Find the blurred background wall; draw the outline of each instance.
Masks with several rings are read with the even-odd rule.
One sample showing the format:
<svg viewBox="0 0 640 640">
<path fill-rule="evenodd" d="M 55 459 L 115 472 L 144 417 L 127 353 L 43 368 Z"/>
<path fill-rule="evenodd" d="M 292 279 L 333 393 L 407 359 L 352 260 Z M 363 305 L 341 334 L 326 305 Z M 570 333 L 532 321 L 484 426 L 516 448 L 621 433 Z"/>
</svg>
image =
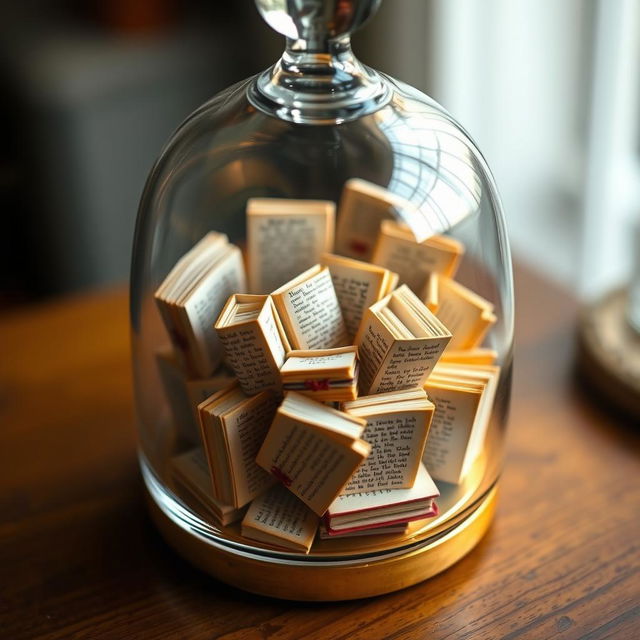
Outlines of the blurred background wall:
<svg viewBox="0 0 640 640">
<path fill-rule="evenodd" d="M 25 0 L 0 3 L 0 72 L 2 131 L 0 138 L 0 207 L 4 227 L 0 236 L 0 306 L 123 282 L 127 280 L 136 208 L 147 174 L 167 137 L 194 108 L 222 88 L 273 63 L 283 44 L 260 20 L 251 0 L 227 3 L 198 0 Z M 484 151 L 502 192 L 515 257 L 536 267 L 588 299 L 627 279 L 633 252 L 630 229 L 640 210 L 640 1 L 631 0 L 385 0 L 375 19 L 354 37 L 354 49 L 363 61 L 425 90 L 459 118 Z"/>
</svg>

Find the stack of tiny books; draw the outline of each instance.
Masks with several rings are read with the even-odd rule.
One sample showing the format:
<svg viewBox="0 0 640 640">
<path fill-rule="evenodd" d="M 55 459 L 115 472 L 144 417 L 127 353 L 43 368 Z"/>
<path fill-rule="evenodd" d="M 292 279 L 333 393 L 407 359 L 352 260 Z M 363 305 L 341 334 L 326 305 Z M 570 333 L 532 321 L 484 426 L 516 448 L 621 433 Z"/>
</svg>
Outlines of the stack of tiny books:
<svg viewBox="0 0 640 640">
<path fill-rule="evenodd" d="M 271 548 L 308 553 L 316 537 L 326 539 L 371 535 L 404 536 L 410 523 L 437 516 L 438 483 L 462 484 L 482 450 L 500 374 L 495 352 L 481 344 L 496 319 L 491 302 L 454 280 L 465 246 L 451 237 L 437 234 L 419 243 L 408 227 L 392 218 L 399 199 L 377 186 L 355 178 L 344 185 L 335 230 L 336 205 L 330 201 L 254 198 L 247 203 L 247 245 L 245 254 L 223 234 L 211 231 L 180 259 L 154 294 L 171 343 L 157 353 L 158 369 L 179 442 L 171 467 L 175 487 L 219 527 L 239 522 L 241 536 Z"/>
</svg>

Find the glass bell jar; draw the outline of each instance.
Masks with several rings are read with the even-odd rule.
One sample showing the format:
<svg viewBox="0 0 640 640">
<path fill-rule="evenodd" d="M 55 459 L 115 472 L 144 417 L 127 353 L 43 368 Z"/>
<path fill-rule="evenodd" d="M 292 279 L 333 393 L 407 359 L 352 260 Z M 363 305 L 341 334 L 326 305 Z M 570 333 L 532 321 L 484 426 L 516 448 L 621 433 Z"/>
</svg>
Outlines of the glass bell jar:
<svg viewBox="0 0 640 640">
<path fill-rule="evenodd" d="M 221 580 L 254 593 L 301 600 L 335 600 L 365 597 L 401 589 L 437 574 L 468 553 L 486 532 L 493 514 L 501 470 L 511 382 L 513 330 L 512 267 L 500 199 L 488 165 L 470 136 L 440 105 L 416 89 L 360 63 L 351 50 L 349 35 L 372 16 L 380 0 L 255 0 L 264 21 L 287 38 L 284 54 L 272 67 L 217 94 L 187 118 L 168 141 L 149 176 L 140 204 L 134 243 L 131 282 L 132 357 L 141 468 L 154 520 L 167 541 L 191 562 Z M 315 474 L 316 493 L 310 497 L 289 470 L 269 462 L 292 443 L 284 423 L 323 443 L 352 466 L 313 459 L 316 449 L 293 450 L 301 474 Z M 304 375 L 285 384 L 284 369 L 295 354 Z M 309 363 L 318 349 L 327 366 L 315 377 Z M 348 374 L 330 358 L 353 358 Z"/>
</svg>

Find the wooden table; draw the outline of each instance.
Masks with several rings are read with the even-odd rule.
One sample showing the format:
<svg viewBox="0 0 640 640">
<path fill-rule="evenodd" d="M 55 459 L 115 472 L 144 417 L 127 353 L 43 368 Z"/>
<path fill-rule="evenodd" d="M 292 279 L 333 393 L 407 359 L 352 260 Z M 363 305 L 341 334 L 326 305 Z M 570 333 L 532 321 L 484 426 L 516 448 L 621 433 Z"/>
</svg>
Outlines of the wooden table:
<svg viewBox="0 0 640 640">
<path fill-rule="evenodd" d="M 143 486 L 137 469 L 128 352 L 127 300 L 124 290 L 80 297 L 12 313 L 0 318 L 0 636 L 4 638 L 114 638 L 247 639 L 316 638 L 324 640 L 393 638 L 404 639 L 640 638 L 640 453 L 638 428 L 609 412 L 607 405 L 576 385 L 572 371 L 576 304 L 568 293 L 521 269 L 516 280 L 518 297 L 516 366 L 508 459 L 495 523 L 475 551 L 442 575 L 404 591 L 373 599 L 334 604 L 299 604 L 258 597 L 226 587 L 186 564 L 163 543 L 145 512 Z"/>
</svg>

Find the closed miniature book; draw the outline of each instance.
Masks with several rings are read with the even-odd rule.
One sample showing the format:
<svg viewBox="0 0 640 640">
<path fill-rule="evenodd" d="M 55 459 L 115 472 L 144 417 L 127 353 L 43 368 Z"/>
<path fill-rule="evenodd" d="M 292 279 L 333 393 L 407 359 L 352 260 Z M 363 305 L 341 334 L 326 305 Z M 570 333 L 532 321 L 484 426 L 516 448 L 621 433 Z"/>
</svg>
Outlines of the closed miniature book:
<svg viewBox="0 0 640 640">
<path fill-rule="evenodd" d="M 270 389 L 278 392 L 281 390 L 280 369 L 290 348 L 289 344 L 271 298 L 265 295 L 234 295 L 229 298 L 214 326 L 222 342 L 227 362 L 234 372 L 243 391 L 249 395 Z"/>
<path fill-rule="evenodd" d="M 493 406 L 500 370 L 498 366 L 439 363 L 423 387 L 436 408 L 423 458 L 425 464 L 435 479 L 457 484 L 462 482 L 470 470 L 473 463 L 481 453 Z"/>
<path fill-rule="evenodd" d="M 357 395 L 358 363 L 356 346 L 348 346 L 333 349 L 319 350 L 295 350 L 288 353 L 287 358 L 280 371 L 283 391 L 295 391 L 321 402 L 339 402 L 356 399 Z"/>
<path fill-rule="evenodd" d="M 242 507 L 274 483 L 274 478 L 256 464 L 255 458 L 272 421 L 278 405 L 277 396 L 267 390 L 250 397 L 241 390 L 238 384 L 234 384 L 218 392 L 199 405 L 200 422 L 204 444 L 212 475 L 214 496 L 219 501 L 237 508 Z"/>
<path fill-rule="evenodd" d="M 324 405 L 296 392 L 288 392 L 277 412 L 256 459 L 257 463 L 297 496 L 320 517 L 331 503 L 341 492 L 357 468 L 369 454 L 370 446 L 360 438 L 366 424 L 364 420 Z"/>
<path fill-rule="evenodd" d="M 410 287 L 414 293 L 420 295 L 423 291 L 428 278 L 431 273 L 439 273 L 449 277 L 454 277 L 465 247 L 458 241 L 446 236 L 439 235 L 428 238 L 422 242 L 417 242 L 415 237 L 411 231 L 403 225 L 392 221 L 386 221 L 382 223 L 371 261 L 375 264 L 382 266 L 398 274 L 400 282 Z"/>
<path fill-rule="evenodd" d="M 211 475 L 205 453 L 201 447 L 197 447 L 173 457 L 171 463 L 173 479 L 177 486 L 188 493 L 190 498 L 195 498 L 198 503 L 212 518 L 218 525 L 225 526 L 239 520 L 244 516 L 246 509 L 223 504 L 213 496 Z"/>
<path fill-rule="evenodd" d="M 289 342 L 293 349 L 301 350 L 316 349 L 325 349 L 346 346 L 350 343 L 340 307 L 328 268 L 315 265 L 278 289 L 271 294 Z"/>
<path fill-rule="evenodd" d="M 267 294 L 282 285 L 320 261 L 321 253 L 333 251 L 335 216 L 335 204 L 329 201 L 268 198 L 250 198 L 247 205 L 247 238 L 249 281 L 251 294 Z"/>
<path fill-rule="evenodd" d="M 382 267 L 357 260 L 331 254 L 323 254 L 321 263 L 329 268 L 338 300 L 343 316 L 348 334 L 351 339 L 357 334 L 365 310 L 373 304 L 390 293 L 398 285 L 398 275 Z"/>
<path fill-rule="evenodd" d="M 367 420 L 363 437 L 371 446 L 371 452 L 342 491 L 342 495 L 380 490 L 401 489 L 411 488 L 416 480 L 435 407 L 421 388 L 360 397 L 350 402 L 343 403 L 342 408 L 345 412 Z"/>
<path fill-rule="evenodd" d="M 252 501 L 242 522 L 241 527 L 242 535 L 250 539 L 259 541 L 278 548 L 308 553 L 317 531 L 319 521 L 319 517 L 305 505 L 302 501 L 280 484 L 276 484 Z"/>
<path fill-rule="evenodd" d="M 496 321 L 496 317 L 493 311 L 494 306 L 490 302 L 454 280 L 440 274 L 433 273 L 429 276 L 423 295 L 425 303 L 432 312 L 448 327 L 452 334 L 448 349 L 472 349 L 478 347 L 482 342 L 488 330 Z"/>
<path fill-rule="evenodd" d="M 421 387 L 451 339 L 451 334 L 445 325 L 438 320 L 407 286 L 403 285 L 368 309 L 356 339 L 360 361 L 359 393 L 367 395 Z"/>
<path fill-rule="evenodd" d="M 246 277 L 241 253 L 239 248 L 229 243 L 226 235 L 210 232 L 178 261 L 155 293 L 156 302 L 172 341 L 190 376 L 203 378 L 211 375 L 220 364 L 222 356 L 221 344 L 213 325 L 228 297 L 234 293 L 246 292 Z"/>
<path fill-rule="evenodd" d="M 391 527 L 435 516 L 438 512 L 435 500 L 439 495 L 439 491 L 431 478 L 424 465 L 420 464 L 414 485 L 408 489 L 377 490 L 347 495 L 340 494 L 329 507 L 323 519 L 326 530 L 329 536 Z"/>
<path fill-rule="evenodd" d="M 385 220 L 399 219 L 409 226 L 415 238 L 421 241 L 435 233 L 433 225 L 425 219 L 424 212 L 420 210 L 410 201 L 383 187 L 359 178 L 347 180 L 344 186 L 339 204 L 335 252 L 341 255 L 370 262 L 381 225 Z"/>
<path fill-rule="evenodd" d="M 172 348 L 169 347 L 156 352 L 156 361 L 169 407 L 178 436 L 182 439 L 194 445 L 201 444 L 201 437 L 197 406 L 201 402 L 217 391 L 231 384 L 235 378 L 223 365 L 213 375 L 206 378 L 189 378 Z"/>
</svg>

